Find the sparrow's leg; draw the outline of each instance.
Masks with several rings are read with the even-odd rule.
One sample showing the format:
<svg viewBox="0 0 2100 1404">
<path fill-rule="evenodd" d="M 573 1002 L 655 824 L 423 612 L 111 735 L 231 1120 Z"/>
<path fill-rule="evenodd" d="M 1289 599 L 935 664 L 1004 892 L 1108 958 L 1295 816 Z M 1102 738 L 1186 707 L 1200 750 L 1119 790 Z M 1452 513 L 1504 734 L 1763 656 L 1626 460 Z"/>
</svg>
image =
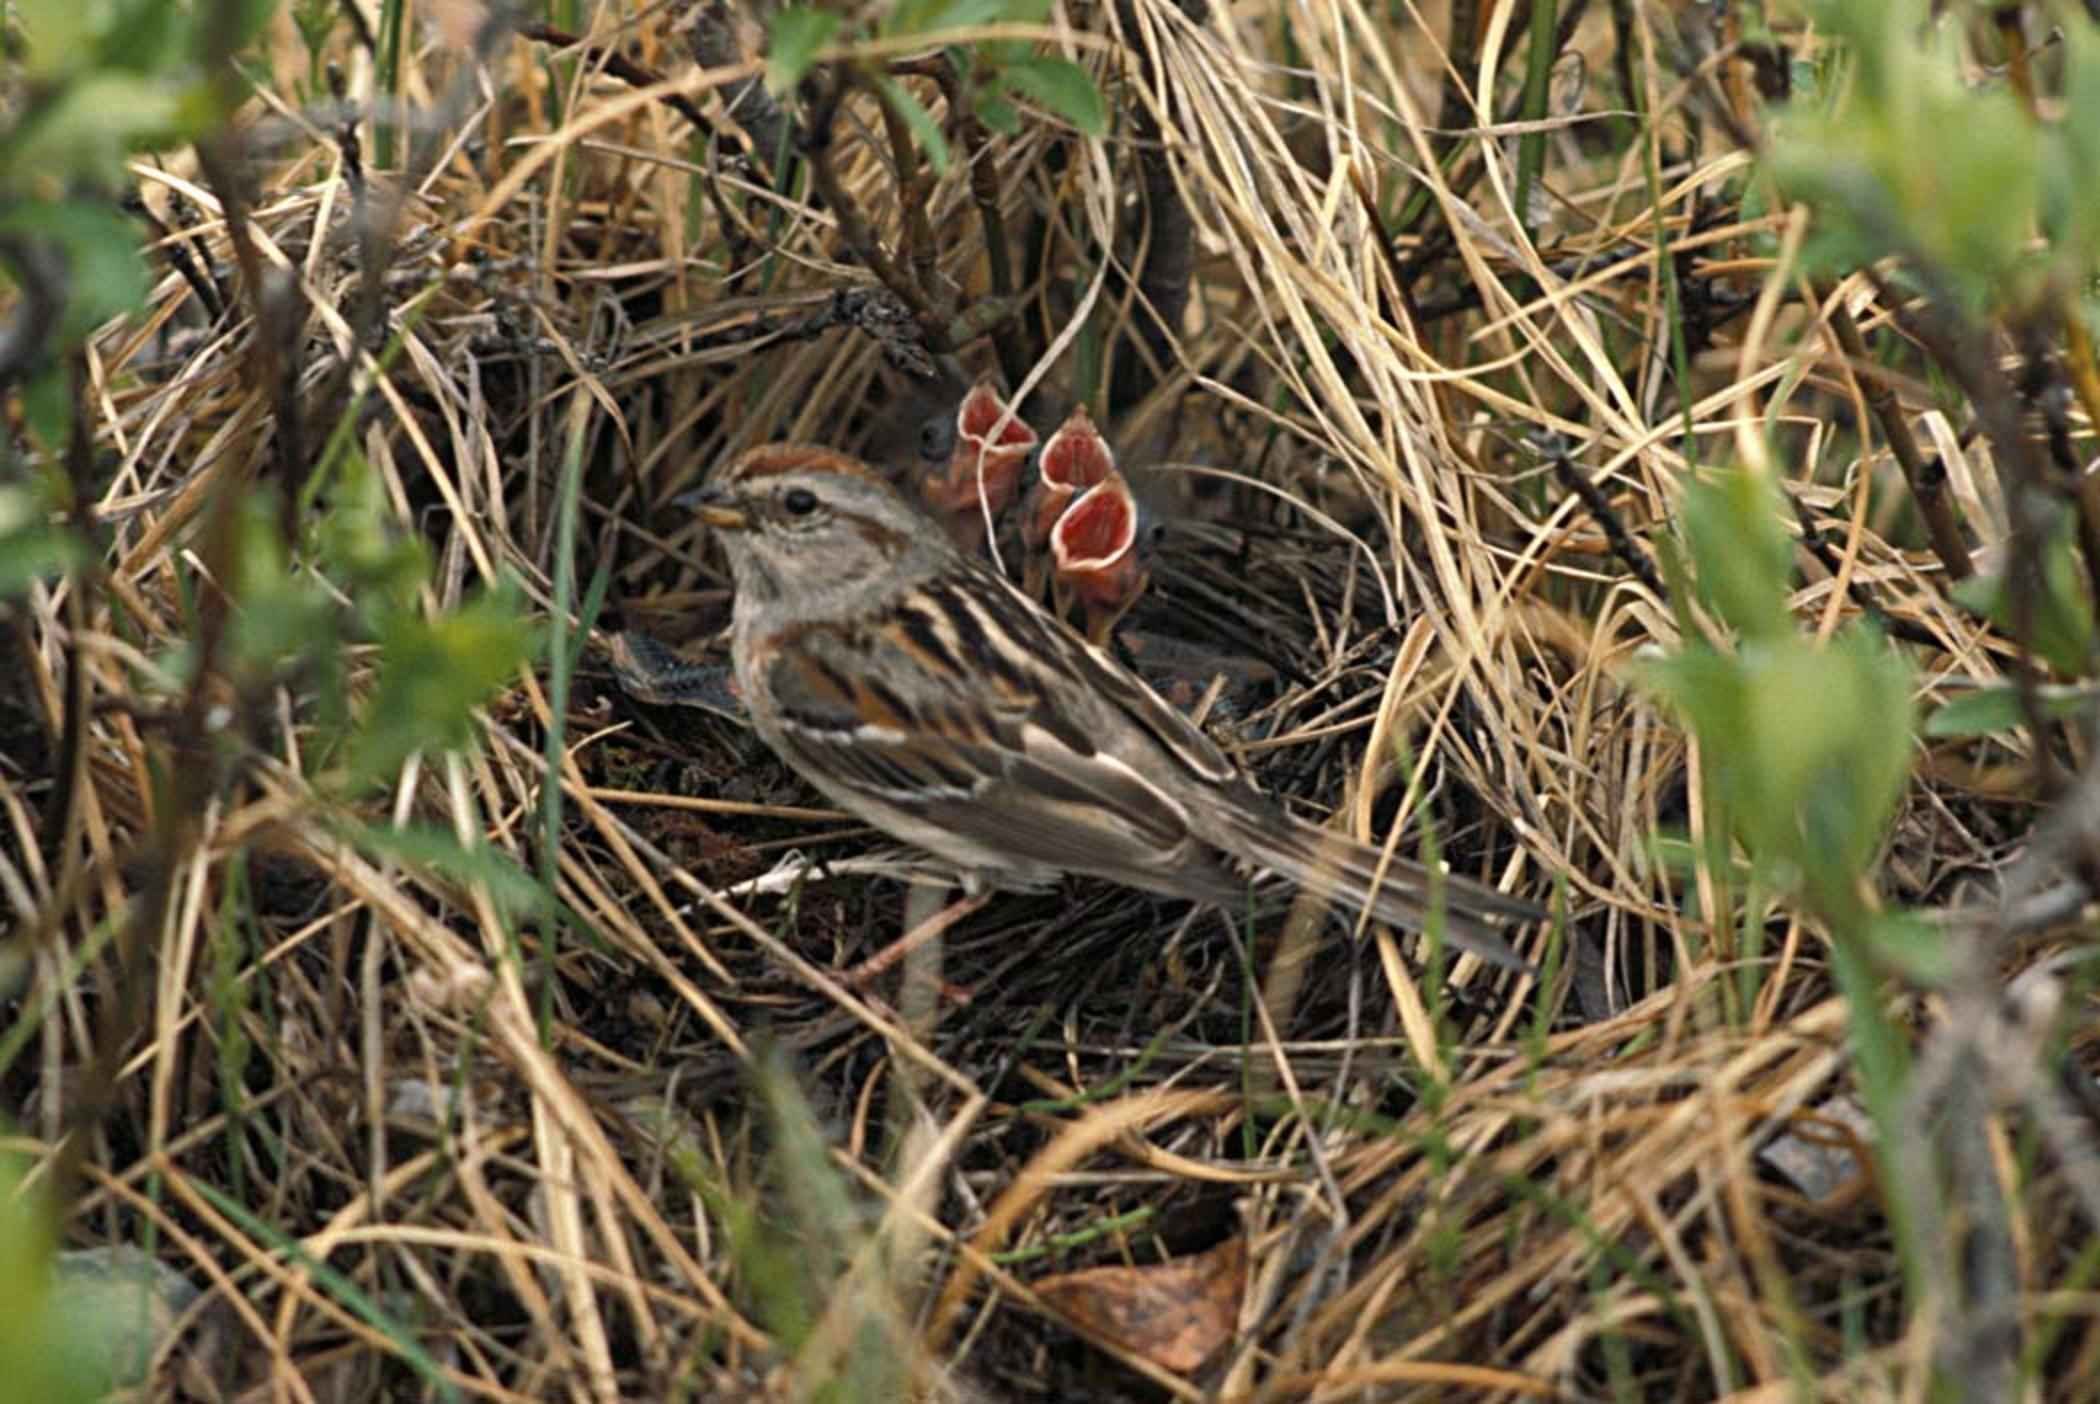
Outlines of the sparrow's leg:
<svg viewBox="0 0 2100 1404">
<path fill-rule="evenodd" d="M 943 905 L 948 891 L 947 886 L 914 882 L 907 886 L 904 914 L 904 935 L 846 972 L 844 980 L 850 987 L 862 988 L 922 946 L 943 936 L 949 929 L 990 902 L 990 892 L 969 893 L 957 901 Z M 972 996 L 965 988 L 943 984 L 943 993 L 960 1004 Z"/>
<path fill-rule="evenodd" d="M 1140 598 L 1149 582 L 1149 571 L 1137 569 L 1119 575 L 1114 583 L 1112 592 L 1091 594 L 1083 600 L 1083 611 L 1086 622 L 1084 632 L 1089 642 L 1099 647 L 1106 647 L 1116 627 Z"/>
</svg>

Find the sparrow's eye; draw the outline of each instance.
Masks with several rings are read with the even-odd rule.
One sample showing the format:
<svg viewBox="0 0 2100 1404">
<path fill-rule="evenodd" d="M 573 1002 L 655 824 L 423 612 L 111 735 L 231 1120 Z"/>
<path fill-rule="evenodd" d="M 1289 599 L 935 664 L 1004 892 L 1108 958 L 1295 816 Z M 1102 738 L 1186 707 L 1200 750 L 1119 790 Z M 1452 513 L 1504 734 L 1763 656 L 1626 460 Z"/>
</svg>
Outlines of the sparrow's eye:
<svg viewBox="0 0 2100 1404">
<path fill-rule="evenodd" d="M 805 516 L 816 510 L 819 504 L 816 494 L 805 488 L 791 488 L 781 495 L 781 503 L 784 510 L 792 516 Z"/>
</svg>

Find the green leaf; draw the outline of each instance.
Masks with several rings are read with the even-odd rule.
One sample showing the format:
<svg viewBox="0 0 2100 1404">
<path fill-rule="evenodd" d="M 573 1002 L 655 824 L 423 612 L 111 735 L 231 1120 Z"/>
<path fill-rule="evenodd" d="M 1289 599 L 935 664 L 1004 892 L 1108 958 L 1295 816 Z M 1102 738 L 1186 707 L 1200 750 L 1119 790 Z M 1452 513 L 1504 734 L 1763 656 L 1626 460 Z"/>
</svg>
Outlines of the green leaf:
<svg viewBox="0 0 2100 1404">
<path fill-rule="evenodd" d="M 922 33 L 931 17 L 938 0 L 898 0 L 878 23 L 878 33 L 886 37 L 904 37 Z"/>
<path fill-rule="evenodd" d="M 1923 727 L 1924 735 L 1935 738 L 1964 738 L 2014 730 L 2026 722 L 2026 713 L 2021 704 L 2019 689 L 2011 684 L 1964 690 L 1926 717 Z M 2100 693 L 2100 688 L 2045 685 L 2036 689 L 2040 713 L 2049 720 L 2069 720 L 2088 708 Z"/>
<path fill-rule="evenodd" d="M 2029 245 L 2045 192 L 2046 146 L 2056 138 L 2027 117 L 2007 85 L 1970 83 L 1963 73 L 1959 24 L 1918 27 L 1907 9 L 1846 0 L 1817 10 L 1839 39 L 1853 79 L 1832 89 L 1844 96 L 1825 111 L 1818 93 L 1789 104 L 1775 131 L 1771 166 L 1788 195 L 1814 206 L 1819 233 L 1807 254 L 1821 271 L 1844 272 L 1889 255 L 1921 257 L 1957 288 L 1974 311 L 2002 301 L 2031 259 Z"/>
<path fill-rule="evenodd" d="M 1998 686 L 1963 692 L 1928 715 L 1923 724 L 1923 732 L 1927 737 L 1939 738 L 1980 736 L 2016 728 L 2024 719 L 2018 689 L 2011 686 Z"/>
<path fill-rule="evenodd" d="M 179 0 L 118 0 L 111 10 L 110 22 L 98 50 L 102 66 L 144 75 L 170 71 L 187 60 L 193 40 L 189 11 Z"/>
<path fill-rule="evenodd" d="M 798 85 L 813 65 L 817 54 L 839 27 L 842 18 L 834 12 L 795 5 L 781 11 L 770 23 L 765 86 L 776 97 L 787 95 Z"/>
<path fill-rule="evenodd" d="M 1899 803 L 1915 754 L 1914 672 L 1905 658 L 1890 648 L 1877 627 L 1854 624 L 1821 649 L 1827 686 L 1823 705 L 1843 718 L 1831 727 L 1825 769 L 1805 790 L 1801 801 L 1807 842 L 1803 868 L 1833 884 L 1852 884 L 1870 868 Z"/>
<path fill-rule="evenodd" d="M 415 751 L 457 749 L 472 739 L 472 710 L 506 684 L 537 649 L 538 632 L 508 595 L 492 593 L 429 620 L 408 612 L 397 613 L 382 627 L 379 685 L 353 740 L 351 770 L 355 782 L 374 782 L 391 775 Z"/>
<path fill-rule="evenodd" d="M 1767 641 L 1790 635 L 1794 628 L 1785 604 L 1792 570 L 1792 542 L 1780 519 L 1775 492 L 1761 475 L 1732 469 L 1693 483 L 1686 491 L 1683 512 L 1684 532 L 1696 570 L 1696 587 L 1701 598 L 1718 617 L 1746 639 Z"/>
<path fill-rule="evenodd" d="M 1655 834 L 1650 838 L 1648 848 L 1650 859 L 1660 870 L 1682 878 L 1692 877 L 1698 870 L 1699 850 L 1682 831 Z"/>
<path fill-rule="evenodd" d="M 149 284 L 138 225 L 111 204 L 84 201 L 18 201 L 11 204 L 0 194 L 0 232 L 35 240 L 62 255 L 67 270 L 59 287 L 66 299 L 53 351 L 73 345 L 113 317 L 135 310 L 143 303 Z"/>
<path fill-rule="evenodd" d="M 1865 929 L 1866 946 L 1879 962 L 1898 971 L 1910 980 L 1929 986 L 1943 985 L 1953 974 L 1953 963 L 1947 948 L 1947 931 L 1915 914 L 1896 912 L 1879 914 Z"/>
<path fill-rule="evenodd" d="M 338 636 L 335 601 L 317 584 L 308 578 L 283 577 L 275 588 L 244 592 L 232 632 L 233 655 L 246 672 L 268 678 L 302 661 L 309 653 L 332 650 Z"/>
<path fill-rule="evenodd" d="M 892 20 L 883 34 L 925 34 L 932 37 L 951 29 L 973 29 L 982 25 L 1038 25 L 1050 18 L 1050 0 L 906 0 L 892 14 Z"/>
<path fill-rule="evenodd" d="M 124 160 L 131 152 L 145 147 L 173 144 L 183 136 L 185 105 L 178 90 L 159 78 L 104 71 L 73 80 L 19 132 L 6 162 L 11 185 L 28 178 L 44 177 L 64 185 L 86 182 L 111 190 L 122 188 L 125 180 Z"/>
<path fill-rule="evenodd" d="M 92 40 L 97 21 L 96 7 L 73 0 L 16 0 L 14 7 L 26 44 L 26 75 L 34 79 L 55 80 L 69 70 L 85 65 L 92 57 Z"/>
<path fill-rule="evenodd" d="M 882 96 L 903 120 L 907 128 L 919 143 L 936 174 L 946 174 L 950 159 L 946 139 L 932 116 L 910 91 L 894 79 L 878 76 L 875 81 Z"/>
<path fill-rule="evenodd" d="M 238 19 L 231 48 L 236 54 L 249 48 L 263 33 L 278 10 L 279 0 L 233 0 L 238 6 Z"/>
<path fill-rule="evenodd" d="M 1960 581 L 1950 592 L 1955 601 L 1981 615 L 2009 637 L 2018 639 L 2020 622 L 2014 603 L 2017 591 L 2031 591 L 2029 645 L 2058 672 L 2072 677 L 2086 673 L 2095 645 L 2095 624 L 2074 545 L 2074 520 L 2068 504 L 2056 503 L 2050 507 L 2054 514 L 2037 562 L 2030 557 L 2012 559 L 2003 573 Z M 2038 563 L 2039 574 L 2030 573 Z"/>
<path fill-rule="evenodd" d="M 21 394 L 22 417 L 36 440 L 56 459 L 69 439 L 75 408 L 70 375 L 63 359 L 56 354 L 63 348 L 53 345 L 45 348 L 40 369 L 31 375 Z"/>
<path fill-rule="evenodd" d="M 1002 97 L 986 93 L 976 99 L 975 114 L 987 129 L 1001 135 L 1013 135 L 1020 130 L 1020 113 L 1013 104 Z"/>
<path fill-rule="evenodd" d="M 1871 629 L 1851 629 L 1823 647 L 1793 634 L 1769 643 L 1746 642 L 1734 657 L 1701 644 L 1640 668 L 1640 676 L 1679 710 L 1702 745 L 1707 776 L 1752 858 L 1781 880 L 1789 873 L 1805 879 L 1818 905 L 1839 906 L 1872 859 L 1907 776 L 1912 746 L 1910 669 Z"/>
<path fill-rule="evenodd" d="M 411 869 L 438 874 L 458 882 L 483 886 L 499 907 L 513 914 L 538 914 L 554 909 L 554 897 L 505 852 L 492 847 L 464 845 L 452 832 L 432 825 L 389 826 L 361 823 L 348 829 L 349 841 L 370 854 L 395 861 Z"/>
<path fill-rule="evenodd" d="M 930 13 L 919 32 L 935 35 L 945 31 L 978 27 L 1002 21 L 1015 21 L 1024 18 L 1019 12 L 1025 7 L 1010 0 L 948 0 Z"/>
<path fill-rule="evenodd" d="M 1040 24 L 1049 14 L 1049 0 L 899 0 L 880 21 L 879 32 L 886 37 L 937 36 L 952 31 L 1003 23 Z"/>
<path fill-rule="evenodd" d="M 1098 137 L 1106 131 L 1106 112 L 1101 94 L 1086 70 L 1069 61 L 1053 57 L 1036 57 L 1009 62 L 999 70 L 998 80 L 1005 88 L 1031 100 L 1070 123 L 1084 135 Z"/>
<path fill-rule="evenodd" d="M 309 503 L 300 516 L 309 523 L 314 555 L 332 575 L 339 573 L 363 617 L 375 622 L 394 610 L 413 608 L 417 592 L 428 578 L 428 550 L 421 538 L 399 531 L 379 476 L 354 446 L 336 457 L 328 473 L 310 484 Z"/>
<path fill-rule="evenodd" d="M 332 654 L 340 644 L 336 601 L 312 577 L 294 571 L 281 540 L 275 493 L 260 489 L 249 494 L 241 509 L 235 553 L 235 597 L 240 606 L 233 618 L 229 639 L 232 656 L 240 670 L 251 678 L 274 679 L 316 654 Z"/>
<path fill-rule="evenodd" d="M 77 538 L 61 528 L 40 524 L 20 531 L 0 533 L 0 598 L 12 597 L 25 589 L 34 580 L 52 578 L 83 563 L 84 553 Z"/>
<path fill-rule="evenodd" d="M 135 1244 L 121 1242 L 59 1253 L 49 1308 L 61 1332 L 52 1345 L 73 1357 L 78 1376 L 129 1389 L 144 1385 L 156 1351 L 168 1338 L 179 1314 L 200 1295 L 199 1289 L 177 1270 L 157 1260 Z"/>
<path fill-rule="evenodd" d="M 9 1397 L 63 1404 L 83 1404 L 102 1398 L 114 1384 L 96 1338 L 107 1323 L 57 1309 L 53 1291 L 54 1233 L 46 1180 L 25 1186 L 25 1161 L 11 1154 L 0 1158 L 0 1375 Z"/>
<path fill-rule="evenodd" d="M 2047 227 L 2054 236 L 2069 245 L 2068 251 L 2090 263 L 2100 252 L 2100 214 L 2089 195 L 2100 181 L 2100 36 L 2088 25 L 2065 26 L 2058 36 L 2063 43 L 2065 70 L 2062 117 L 2048 129 L 2049 155 L 2043 174 Z"/>
</svg>

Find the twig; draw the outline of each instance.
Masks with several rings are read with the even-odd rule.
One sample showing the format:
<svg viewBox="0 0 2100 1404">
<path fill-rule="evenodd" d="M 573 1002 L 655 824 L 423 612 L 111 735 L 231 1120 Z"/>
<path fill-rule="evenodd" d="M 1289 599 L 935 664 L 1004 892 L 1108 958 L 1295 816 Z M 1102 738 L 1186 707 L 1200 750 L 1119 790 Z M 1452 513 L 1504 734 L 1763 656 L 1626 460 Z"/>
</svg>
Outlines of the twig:
<svg viewBox="0 0 2100 1404">
<path fill-rule="evenodd" d="M 2100 427 L 2100 363 L 2096 363 L 2095 351 L 2080 311 L 2072 300 L 2058 297 L 2058 312 L 2065 339 L 2065 360 L 2067 377 L 2086 414 L 2089 432 Z"/>
<path fill-rule="evenodd" d="M 1000 200 L 1000 172 L 990 133 L 966 101 L 955 66 L 944 54 L 931 61 L 908 61 L 892 66 L 893 74 L 917 67 L 940 86 L 967 160 L 971 197 L 982 227 L 992 302 L 1004 310 L 984 331 L 990 331 L 1016 314 L 1020 308 L 1014 297 L 1016 283 Z M 993 338 L 994 349 L 1007 385 L 1019 385 L 1026 377 L 1032 360 L 1018 337 L 1002 336 Z M 957 316 L 970 320 L 977 309 L 962 309 Z M 957 345 L 970 338 L 956 337 Z"/>
<path fill-rule="evenodd" d="M 1991 18 L 2005 47 L 2007 80 L 2030 120 L 2039 116 L 2030 55 L 2024 32 L 2024 6 L 2019 4 L 2002 4 L 1995 6 Z"/>
<path fill-rule="evenodd" d="M 582 38 L 540 22 L 521 22 L 515 30 L 520 37 L 562 49 L 576 49 L 588 61 L 609 75 L 637 88 L 645 88 L 664 81 L 657 73 L 624 57 L 618 51 L 591 45 Z M 659 100 L 686 119 L 697 131 L 707 136 L 715 135 L 715 128 L 697 104 L 681 93 L 664 94 Z"/>
<path fill-rule="evenodd" d="M 196 143 L 201 168 L 220 201 L 222 215 L 255 319 L 248 363 L 252 385 L 270 395 L 276 420 L 273 435 L 274 460 L 280 489 L 280 527 L 287 550 L 297 541 L 297 510 L 308 469 L 298 394 L 298 353 L 305 293 L 297 274 L 277 275 L 259 254 L 250 222 L 245 145 L 238 128 L 229 123 L 224 129 Z"/>
<path fill-rule="evenodd" d="M 327 67 L 327 80 L 340 112 L 334 134 L 351 199 L 350 224 L 359 246 L 359 282 L 350 320 L 355 345 L 374 351 L 379 348 L 382 323 L 382 300 L 386 263 L 368 199 L 368 187 L 357 129 L 360 118 L 356 105 L 351 102 L 340 66 L 332 63 Z M 347 390 L 348 360 L 342 367 Z"/>
<path fill-rule="evenodd" d="M 350 25 L 355 40 L 360 48 L 369 56 L 376 56 L 378 49 L 377 39 L 360 7 L 352 0 L 340 0 L 338 8 Z"/>
<path fill-rule="evenodd" d="M 2013 405 L 2014 396 L 1988 349 L 1990 338 L 1959 320 L 1959 301 L 1935 265 L 1915 248 L 1905 231 L 1886 224 L 1874 231 L 1889 248 L 1899 250 L 1926 293 L 1915 312 L 1906 311 L 1906 300 L 1875 266 L 1864 269 L 1893 318 L 1949 371 L 1965 393 L 2008 483 L 2012 532 L 2006 552 L 2011 632 L 2018 651 L 2013 674 L 2025 721 L 2033 737 L 2038 787 L 2053 794 L 2062 784 L 2053 740 L 2060 732 L 2042 710 L 2033 646 L 2039 600 L 2048 587 L 2043 574 L 2048 516 L 2040 505 L 2045 492 L 2042 476 Z"/>
<path fill-rule="evenodd" d="M 995 298 L 1011 298 L 1015 284 L 1000 205 L 999 170 L 988 130 L 966 103 L 955 67 L 945 56 L 930 69 L 943 94 L 968 160 L 971 192 L 983 228 L 991 290 Z M 1008 372 L 1009 383 L 1017 385 L 1025 376 L 1026 366 L 1019 367 L 1020 375 L 1002 361 L 1002 368 Z"/>
<path fill-rule="evenodd" d="M 72 849 L 68 835 L 85 768 L 85 735 L 91 711 L 84 637 L 88 626 L 86 604 L 93 566 L 76 573 L 66 586 L 66 624 L 65 685 L 55 784 L 47 802 L 43 829 L 62 862 L 70 862 Z M 96 561 L 90 514 L 93 439 L 87 395 L 88 377 L 85 354 L 77 351 L 69 359 L 71 421 L 64 461 L 68 491 L 67 522 L 84 547 L 83 561 Z"/>
<path fill-rule="evenodd" d="M 10 267 L 21 296 L 13 315 L 0 329 L 0 392 L 24 378 L 43 361 L 65 303 L 70 270 L 62 256 L 48 246 L 17 236 L 0 237 L 0 260 Z"/>
<path fill-rule="evenodd" d="M 1939 1354 L 1950 1377 L 1960 1382 L 1959 1397 L 1971 1399 L 2011 1398 L 2021 1342 L 2018 1269 L 2009 1217 L 1989 1141 L 1991 1073 L 1988 1056 L 1980 1046 L 1982 1032 L 1997 1023 L 1988 977 L 1980 968 L 1949 994 L 1950 1010 L 1975 1017 L 1970 1046 L 1958 1053 L 1938 1119 L 1947 1162 L 1948 1194 L 1957 1211 L 1958 1235 L 1950 1245 L 1963 1302 Z M 1971 957 L 1964 965 L 1981 965 Z"/>
<path fill-rule="evenodd" d="M 2050 462 L 2056 470 L 2063 495 L 2073 504 L 2090 597 L 2100 602 L 2100 478 L 2085 472 L 2072 443 L 2066 407 L 2069 392 L 2058 385 L 2051 371 L 2045 341 L 2038 328 L 2030 327 L 2025 338 L 2025 362 L 2020 389 L 2023 399 L 2040 414 L 2045 428 Z"/>
<path fill-rule="evenodd" d="M 735 324 L 697 335 L 683 345 L 693 353 L 758 342 L 809 341 L 839 326 L 851 327 L 878 343 L 887 361 L 897 369 L 922 380 L 936 377 L 939 368 L 918 341 L 918 321 L 888 290 L 875 285 L 864 284 L 837 289 L 815 310 L 794 318 L 777 317 L 764 312 L 746 313 Z"/>
<path fill-rule="evenodd" d="M 299 538 L 299 512 L 312 462 L 307 451 L 303 404 L 299 392 L 306 295 L 297 275 L 273 270 L 257 300 L 256 358 L 260 373 L 268 376 L 274 416 L 272 443 L 279 490 L 280 531 L 288 550 Z"/>
<path fill-rule="evenodd" d="M 1944 649 L 1944 642 L 1929 631 L 1911 621 L 1890 616 L 1869 597 L 1856 576 L 1846 581 L 1847 597 L 1889 637 L 1925 647 Z M 1792 493 L 1786 493 L 1801 529 L 1801 543 L 1824 567 L 1834 580 L 1844 578 L 1841 562 L 1829 545 L 1826 534 L 1816 523 L 1805 500 Z"/>
<path fill-rule="evenodd" d="M 759 267 L 762 256 L 759 245 L 746 231 L 746 223 L 731 208 L 717 171 L 716 159 L 722 145 L 721 133 L 707 143 L 708 158 L 705 165 L 702 187 L 716 214 L 717 226 L 727 244 L 727 272 L 723 280 L 725 289 L 731 293 L 742 292 L 747 281 Z"/>
<path fill-rule="evenodd" d="M 931 191 L 931 181 L 922 179 L 916 147 L 901 115 L 887 99 L 878 95 L 878 104 L 895 165 L 906 258 L 915 284 L 938 312 L 947 301 L 939 295 L 937 277 L 939 252 L 925 208 Z"/>
<path fill-rule="evenodd" d="M 803 143 L 803 136 L 767 90 L 762 77 L 755 75 L 726 83 L 719 92 L 725 108 L 749 136 L 753 155 L 774 191 L 784 194 L 791 162 Z M 742 62 L 745 56 L 735 39 L 732 15 L 720 0 L 711 0 L 696 11 L 691 22 L 690 46 L 696 61 L 704 68 L 730 67 Z"/>
<path fill-rule="evenodd" d="M 953 351 L 945 321 L 927 299 L 926 294 L 904 275 L 881 245 L 857 203 L 839 180 L 832 159 L 832 128 L 850 76 L 845 71 L 834 71 L 825 79 L 812 79 L 817 93 L 809 105 L 809 127 L 803 138 L 802 151 L 809 164 L 813 186 L 832 210 L 848 248 L 909 309 L 919 325 L 925 348 L 937 356 Z"/>
<path fill-rule="evenodd" d="M 1615 70 L 1624 100 L 1637 116 L 1636 121 L 1646 117 L 1646 90 L 1636 79 L 1634 64 L 1641 47 L 1634 32 L 1634 0 L 1609 0 L 1614 42 L 1612 51 Z"/>
<path fill-rule="evenodd" d="M 1476 67 L 1476 47 L 1479 36 L 1479 0 L 1450 0 L 1448 25 L 1447 56 L 1436 128 L 1450 151 L 1470 142 L 1464 131 L 1473 124 L 1468 120 L 1469 93 L 1465 83 Z"/>
<path fill-rule="evenodd" d="M 1368 179 L 1359 164 L 1351 163 L 1349 175 L 1361 208 L 1377 242 L 1377 250 L 1394 288 L 1394 292 L 1406 312 L 1408 327 L 1417 329 L 1421 323 L 1420 313 L 1397 253 L 1396 240 L 1388 228 Z M 1400 320 L 1394 313 L 1390 298 L 1381 290 L 1379 296 L 1379 313 L 1393 326 L 1401 326 Z M 1473 293 L 1475 305 L 1480 301 L 1477 289 Z"/>
<path fill-rule="evenodd" d="M 1896 396 L 1878 375 L 1856 375 L 1863 395 L 1895 457 L 1929 533 L 1935 553 L 1950 578 L 1957 581 L 1967 579 L 1972 572 L 1968 547 L 1964 543 L 1951 499 L 1945 491 L 1945 466 L 1936 456 L 1929 466 L 1920 451 Z M 1841 299 L 1834 298 L 1831 289 L 1821 288 L 1817 296 L 1831 308 L 1826 318 L 1850 367 L 1870 367 L 1871 360 L 1857 323 Z"/>
<path fill-rule="evenodd" d="M 1136 102 L 1131 143 L 1137 153 L 1144 218 L 1130 310 L 1135 325 L 1138 354 L 1116 356 L 1110 383 L 1110 410 L 1126 409 L 1144 399 L 1178 358 L 1176 349 L 1189 298 L 1194 262 L 1194 224 L 1175 178 L 1164 131 L 1149 102 Z M 1163 106 L 1169 100 L 1164 68 L 1152 44 L 1141 41 L 1141 30 L 1132 0 L 1117 0 L 1117 19 L 1124 43 L 1139 53 L 1145 86 Z M 1181 10 L 1192 23 L 1203 24 L 1208 18 L 1207 0 L 1184 0 Z"/>
<path fill-rule="evenodd" d="M 296 274 L 277 279 L 257 250 L 249 220 L 245 149 L 237 128 L 229 127 L 197 143 L 198 162 L 217 197 L 255 323 L 247 365 L 251 385 L 269 395 L 278 418 L 273 436 L 274 456 L 283 497 L 280 523 L 287 550 L 297 540 L 296 509 L 306 470 L 298 416 L 297 381 L 293 365 L 304 294 Z"/>
<path fill-rule="evenodd" d="M 1532 440 L 1535 449 L 1550 462 L 1562 484 L 1577 497 L 1604 533 L 1613 552 L 1636 578 L 1659 601 L 1668 601 L 1668 588 L 1652 565 L 1639 550 L 1604 493 L 1569 457 L 1566 442 L 1557 435 Z"/>
<path fill-rule="evenodd" d="M 156 215 L 137 191 L 133 190 L 126 195 L 123 202 L 126 210 L 147 223 L 168 262 L 184 280 L 203 307 L 209 322 L 216 323 L 223 317 L 226 305 L 225 296 L 215 281 L 208 276 L 194 254 L 187 234 L 174 231 Z"/>
<path fill-rule="evenodd" d="M 240 575 L 236 565 L 245 492 L 237 475 L 213 495 L 200 550 L 204 565 L 196 612 L 194 663 L 187 691 L 171 725 L 171 762 L 141 859 L 139 887 L 115 942 L 116 981 L 112 999 L 100 1010 L 93 1054 L 66 1110 L 67 1133 L 54 1159 L 52 1178 L 61 1203 L 70 1203 L 93 1132 L 110 1113 L 128 1049 L 144 1024 L 139 1014 L 179 876 L 201 834 L 204 816 L 221 784 L 221 767 L 216 763 L 223 653 L 233 611 L 225 592 Z M 200 50 L 225 127 L 196 145 L 200 163 L 216 192 L 258 322 L 248 366 L 260 384 L 276 391 L 277 343 L 269 325 L 272 315 L 248 222 L 240 134 L 230 121 L 243 91 L 233 60 L 240 34 L 241 10 L 232 0 L 216 0 L 202 13 Z"/>
</svg>

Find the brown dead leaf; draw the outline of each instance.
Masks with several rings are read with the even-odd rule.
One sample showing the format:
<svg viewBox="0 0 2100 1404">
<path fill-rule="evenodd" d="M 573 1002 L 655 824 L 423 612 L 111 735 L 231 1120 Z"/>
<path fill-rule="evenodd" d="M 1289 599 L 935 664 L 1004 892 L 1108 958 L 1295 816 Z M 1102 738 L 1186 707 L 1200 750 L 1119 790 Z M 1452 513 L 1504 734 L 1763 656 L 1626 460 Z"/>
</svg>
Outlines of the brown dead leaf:
<svg viewBox="0 0 2100 1404">
<path fill-rule="evenodd" d="M 1165 1369 L 1186 1374 L 1194 1371 L 1232 1336 L 1246 1275 L 1246 1239 L 1236 1236 L 1205 1253 L 1148 1267 L 1102 1267 L 1051 1277 L 1034 1284 L 1043 1299 L 1072 1320 Z"/>
</svg>

